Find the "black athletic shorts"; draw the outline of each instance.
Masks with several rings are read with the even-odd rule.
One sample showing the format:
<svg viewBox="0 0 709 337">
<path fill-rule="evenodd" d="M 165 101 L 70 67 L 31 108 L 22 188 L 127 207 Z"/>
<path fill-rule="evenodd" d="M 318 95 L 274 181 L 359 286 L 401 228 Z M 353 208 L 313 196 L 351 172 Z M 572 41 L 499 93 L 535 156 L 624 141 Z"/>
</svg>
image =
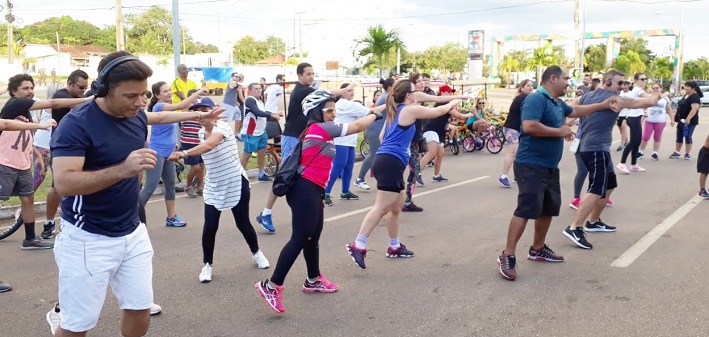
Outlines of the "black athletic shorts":
<svg viewBox="0 0 709 337">
<path fill-rule="evenodd" d="M 626 118 L 625 116 L 619 116 L 616 121 L 617 126 L 620 127 L 621 127 L 622 123 Z"/>
<path fill-rule="evenodd" d="M 618 188 L 616 176 L 611 158 L 610 152 L 606 151 L 589 151 L 587 152 L 578 152 L 581 158 L 588 171 L 589 186 L 587 192 L 598 195 L 605 199 L 608 190 Z"/>
<path fill-rule="evenodd" d="M 561 204 L 561 197 L 558 168 L 549 168 L 537 165 L 520 163 L 514 162 L 514 173 L 519 187 L 517 207 L 514 213 L 515 216 L 526 219 L 535 219 L 541 216 L 558 216 Z"/>
<path fill-rule="evenodd" d="M 388 154 L 375 154 L 372 166 L 373 175 L 377 181 L 377 190 L 399 193 L 405 189 L 404 177 L 404 173 L 406 166 L 400 159 L 395 156 Z"/>
<path fill-rule="evenodd" d="M 709 174 L 709 149 L 705 147 L 702 147 L 699 152 L 697 160 L 697 171 L 698 173 Z"/>
</svg>

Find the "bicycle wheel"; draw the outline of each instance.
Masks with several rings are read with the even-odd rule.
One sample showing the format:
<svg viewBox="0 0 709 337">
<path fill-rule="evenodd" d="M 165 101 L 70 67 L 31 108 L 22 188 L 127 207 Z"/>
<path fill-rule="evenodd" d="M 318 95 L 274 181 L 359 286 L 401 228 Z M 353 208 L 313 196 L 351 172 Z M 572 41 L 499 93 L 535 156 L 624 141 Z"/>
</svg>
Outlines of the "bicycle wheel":
<svg viewBox="0 0 709 337">
<path fill-rule="evenodd" d="M 499 139 L 502 144 L 503 144 L 507 141 L 506 140 L 502 127 L 497 126 L 494 135 L 495 138 Z"/>
<path fill-rule="evenodd" d="M 15 221 L 12 225 L 6 226 L 0 226 L 0 240 L 1 240 L 8 237 L 17 231 L 23 224 L 21 220 L 21 219 L 17 221 Z"/>
<path fill-rule="evenodd" d="M 472 135 L 468 135 L 463 138 L 463 150 L 466 152 L 471 152 L 475 151 L 476 147 L 475 141 Z"/>
<path fill-rule="evenodd" d="M 459 144 L 455 141 L 454 141 L 449 144 L 449 148 L 451 151 L 453 155 L 458 155 L 460 150 L 459 148 Z"/>
<path fill-rule="evenodd" d="M 265 155 L 265 163 L 264 172 L 266 176 L 273 177 L 276 173 L 278 170 L 280 165 L 278 159 L 278 158 L 275 153 L 271 152 L 266 152 Z"/>
<path fill-rule="evenodd" d="M 367 140 L 365 139 L 364 138 L 360 144 L 359 149 L 360 154 L 364 157 L 367 157 L 369 154 L 369 144 Z"/>
<path fill-rule="evenodd" d="M 500 152 L 502 150 L 503 144 L 498 138 L 494 137 L 490 138 L 486 141 L 486 147 L 488 151 L 492 154 L 496 154 Z"/>
</svg>

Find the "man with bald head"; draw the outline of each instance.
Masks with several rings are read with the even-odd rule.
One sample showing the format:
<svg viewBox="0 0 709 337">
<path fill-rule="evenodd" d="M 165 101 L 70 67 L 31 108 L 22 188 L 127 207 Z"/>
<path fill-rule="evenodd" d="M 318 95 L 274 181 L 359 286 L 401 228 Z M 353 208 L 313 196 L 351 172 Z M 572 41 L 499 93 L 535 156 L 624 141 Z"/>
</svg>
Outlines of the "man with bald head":
<svg viewBox="0 0 709 337">
<path fill-rule="evenodd" d="M 179 103 L 187 97 L 187 93 L 192 89 L 197 90 L 199 89 L 198 85 L 193 81 L 188 78 L 189 71 L 186 65 L 182 64 L 177 66 L 178 76 L 171 84 L 172 96 L 172 103 L 175 104 Z"/>
</svg>

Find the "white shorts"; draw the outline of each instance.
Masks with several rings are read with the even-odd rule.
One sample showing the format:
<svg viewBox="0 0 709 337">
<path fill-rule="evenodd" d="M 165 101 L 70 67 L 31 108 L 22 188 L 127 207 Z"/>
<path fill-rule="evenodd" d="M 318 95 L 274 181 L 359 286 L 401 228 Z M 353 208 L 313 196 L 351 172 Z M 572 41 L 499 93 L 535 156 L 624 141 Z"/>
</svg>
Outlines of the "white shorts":
<svg viewBox="0 0 709 337">
<path fill-rule="evenodd" d="M 222 114 L 222 120 L 227 121 L 238 121 L 242 119 L 241 116 L 241 111 L 239 107 L 238 106 L 234 106 L 224 103 L 223 102 L 220 106 L 226 109 Z"/>
<path fill-rule="evenodd" d="M 60 325 L 63 329 L 73 332 L 81 332 L 89 330 L 96 326 L 104 303 L 109 283 L 121 309 L 134 310 L 148 310 L 153 302 L 152 273 L 152 264 L 153 250 L 145 224 L 140 224 L 133 233 L 122 237 L 111 237 L 90 233 L 76 227 L 65 220 L 61 220 L 61 233 L 56 237 L 54 249 L 55 261 L 58 267 L 59 301 L 61 308 L 61 318 Z"/>
<path fill-rule="evenodd" d="M 438 134 L 434 131 L 427 131 L 423 133 L 423 137 L 426 139 L 426 143 L 434 142 L 439 143 L 439 145 L 443 146 L 442 142 L 439 138 Z"/>
</svg>

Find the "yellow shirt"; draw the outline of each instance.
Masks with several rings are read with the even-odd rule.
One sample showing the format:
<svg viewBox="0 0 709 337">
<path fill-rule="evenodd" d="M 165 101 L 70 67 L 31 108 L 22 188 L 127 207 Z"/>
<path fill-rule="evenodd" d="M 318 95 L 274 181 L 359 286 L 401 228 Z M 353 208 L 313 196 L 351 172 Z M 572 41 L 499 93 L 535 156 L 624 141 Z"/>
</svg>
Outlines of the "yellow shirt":
<svg viewBox="0 0 709 337">
<path fill-rule="evenodd" d="M 189 90 L 198 90 L 199 88 L 197 84 L 193 81 L 189 79 L 185 81 L 178 77 L 171 83 L 172 97 L 172 103 L 175 104 L 180 103 L 182 100 L 177 94 L 178 91 L 182 92 L 187 98 Z"/>
</svg>

